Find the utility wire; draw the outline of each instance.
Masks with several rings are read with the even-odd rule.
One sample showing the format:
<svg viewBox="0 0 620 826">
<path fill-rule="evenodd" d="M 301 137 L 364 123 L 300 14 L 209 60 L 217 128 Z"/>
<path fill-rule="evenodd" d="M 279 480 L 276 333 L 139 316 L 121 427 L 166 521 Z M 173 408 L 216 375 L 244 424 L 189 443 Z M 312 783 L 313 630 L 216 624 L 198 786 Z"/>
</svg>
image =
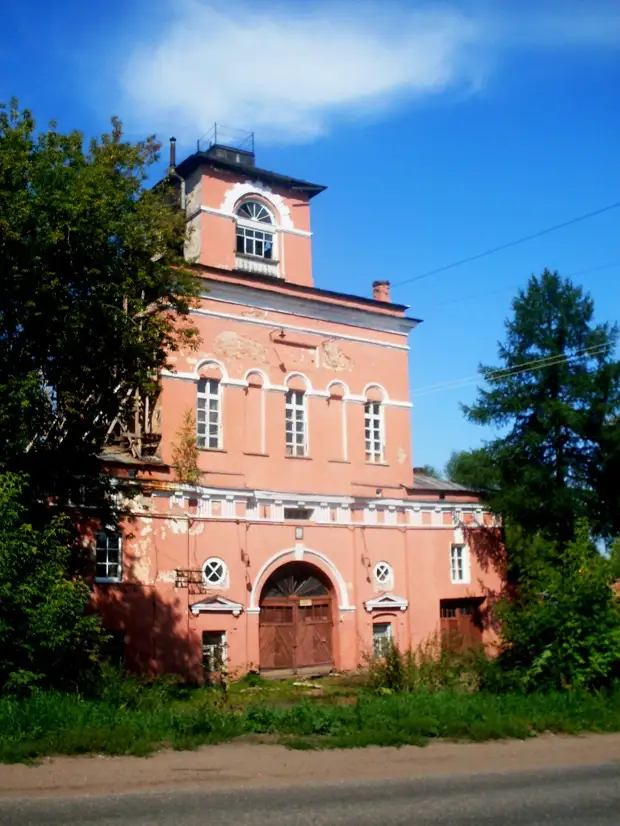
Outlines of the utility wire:
<svg viewBox="0 0 620 826">
<path fill-rule="evenodd" d="M 581 356 L 592 356 L 600 354 L 609 347 L 609 343 L 604 343 L 577 351 L 571 355 L 558 355 L 550 356 L 523 363 L 517 367 L 493 370 L 483 375 L 471 376 L 430 385 L 412 393 L 414 397 L 455 389 L 476 384 L 481 380 L 488 381 L 498 381 L 523 373 L 537 371 L 563 363 L 572 361 Z"/>
<path fill-rule="evenodd" d="M 393 288 L 424 279 L 491 255 L 503 250 L 508 249 L 586 220 L 620 207 L 619 201 L 569 220 L 543 229 L 539 231 L 489 249 L 475 255 L 464 258 L 393 284 Z"/>
<path fill-rule="evenodd" d="M 510 290 L 515 290 L 521 288 L 523 284 L 512 284 L 493 290 L 488 290 L 464 296 L 457 297 L 431 305 L 428 309 L 433 310 L 438 308 L 479 298 L 486 298 L 490 296 L 500 294 Z M 590 268 L 581 269 L 567 274 L 565 278 L 572 278 L 583 275 L 614 268 L 620 266 L 620 261 L 616 261 Z"/>
</svg>

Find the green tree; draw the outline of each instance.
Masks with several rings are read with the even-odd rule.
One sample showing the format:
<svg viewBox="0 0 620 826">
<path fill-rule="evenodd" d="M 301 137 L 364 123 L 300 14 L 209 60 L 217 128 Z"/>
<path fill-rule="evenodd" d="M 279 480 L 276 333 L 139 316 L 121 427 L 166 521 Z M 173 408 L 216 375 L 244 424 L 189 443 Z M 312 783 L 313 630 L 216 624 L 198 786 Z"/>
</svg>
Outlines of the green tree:
<svg viewBox="0 0 620 826">
<path fill-rule="evenodd" d="M 135 400 L 157 396 L 159 371 L 168 365 L 171 352 L 196 340 L 189 313 L 198 282 L 184 267 L 185 216 L 171 205 L 170 187 L 145 188 L 146 176 L 158 158 L 159 146 L 152 136 L 137 144 L 124 140 L 120 122 L 113 118 L 111 132 L 86 144 L 80 132 L 60 133 L 52 123 L 47 131 L 37 132 L 33 116 L 13 103 L 0 109 L 0 469 L 29 475 L 28 495 L 33 519 L 37 504 L 53 501 L 56 510 L 86 497 L 90 505 L 105 506 L 110 500 L 98 457 L 114 420 L 126 425 L 136 413 Z"/>
<path fill-rule="evenodd" d="M 491 454 L 484 448 L 468 450 L 453 451 L 446 465 L 445 474 L 449 480 L 481 492 L 492 491 L 498 486 L 498 475 Z"/>
<path fill-rule="evenodd" d="M 611 562 L 596 552 L 585 519 L 576 524 L 575 538 L 562 549 L 548 550 L 542 537 L 512 536 L 513 548 L 520 542 L 527 546 L 519 551 L 519 558 L 529 563 L 524 565 L 518 591 L 497 608 L 502 626 L 502 648 L 498 662 L 499 667 L 514 682 L 529 690 L 577 688 L 592 689 L 607 687 L 620 676 L 620 601 L 613 586 L 615 579 Z M 560 565 L 550 561 L 559 558 Z"/>
<path fill-rule="evenodd" d="M 613 434 L 617 433 L 620 405 L 620 363 L 613 357 L 618 335 L 617 326 L 594 323 L 594 301 L 572 282 L 546 270 L 538 277 L 532 277 L 513 303 L 513 317 L 506 322 L 506 341 L 499 346 L 500 368 L 480 367 L 489 389 L 480 389 L 476 403 L 464 411 L 472 422 L 502 428 L 507 434 L 486 446 L 498 475 L 497 485 L 487 498 L 492 508 L 531 535 L 538 534 L 557 543 L 560 550 L 573 538 L 576 519 L 584 517 L 597 535 L 609 535 L 613 528 L 610 515 L 617 500 L 620 480 L 609 472 Z"/>
<path fill-rule="evenodd" d="M 66 578 L 69 552 L 66 518 L 54 517 L 44 529 L 38 530 L 28 523 L 23 504 L 25 481 L 16 474 L 0 474 L 0 690 L 22 690 L 36 685 L 69 688 L 83 682 L 89 673 L 94 673 L 98 665 L 97 655 L 104 638 L 98 618 L 88 614 L 89 589 L 84 582 Z"/>
</svg>

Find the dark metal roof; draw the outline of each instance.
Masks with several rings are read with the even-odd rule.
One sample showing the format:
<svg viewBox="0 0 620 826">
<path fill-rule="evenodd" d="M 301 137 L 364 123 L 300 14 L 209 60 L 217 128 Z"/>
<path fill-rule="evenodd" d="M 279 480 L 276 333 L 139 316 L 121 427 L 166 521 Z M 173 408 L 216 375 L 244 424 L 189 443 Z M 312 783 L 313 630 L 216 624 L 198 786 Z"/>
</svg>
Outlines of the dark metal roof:
<svg viewBox="0 0 620 826">
<path fill-rule="evenodd" d="M 467 493 L 465 494 L 477 495 L 477 491 L 449 480 L 439 479 L 417 471 L 414 468 L 414 480 L 413 484 L 409 490 L 418 491 L 448 492 Z"/>
<path fill-rule="evenodd" d="M 240 164 L 226 161 L 207 152 L 200 151 L 184 159 L 175 169 L 185 179 L 200 166 L 207 165 L 242 174 L 255 179 L 286 188 L 302 191 L 310 198 L 324 191 L 326 186 L 311 183 L 306 181 L 259 168 L 248 164 Z"/>
</svg>

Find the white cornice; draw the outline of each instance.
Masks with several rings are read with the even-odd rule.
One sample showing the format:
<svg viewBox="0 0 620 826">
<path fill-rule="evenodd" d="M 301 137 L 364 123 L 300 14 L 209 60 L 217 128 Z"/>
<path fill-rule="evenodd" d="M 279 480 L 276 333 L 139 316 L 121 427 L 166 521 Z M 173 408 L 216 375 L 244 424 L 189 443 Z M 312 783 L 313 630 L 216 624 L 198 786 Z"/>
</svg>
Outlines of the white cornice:
<svg viewBox="0 0 620 826">
<path fill-rule="evenodd" d="M 378 312 L 369 308 L 347 306 L 342 303 L 333 303 L 315 297 L 304 295 L 294 295 L 262 289 L 243 284 L 210 280 L 206 275 L 203 279 L 207 291 L 200 296 L 205 301 L 216 301 L 240 305 L 246 310 L 250 308 L 274 312 L 328 322 L 398 335 L 406 336 L 419 323 L 415 319 Z M 314 332 L 324 338 L 328 337 L 361 340 L 356 338 L 323 330 L 310 329 L 306 332 Z M 274 327 L 272 323 L 250 317 L 228 316 L 249 323 L 261 323 Z M 392 345 L 372 339 L 363 339 L 367 343 L 403 348 L 403 345 Z M 207 314 L 213 311 L 196 310 Z M 287 329 L 305 329 L 293 326 Z"/>
</svg>

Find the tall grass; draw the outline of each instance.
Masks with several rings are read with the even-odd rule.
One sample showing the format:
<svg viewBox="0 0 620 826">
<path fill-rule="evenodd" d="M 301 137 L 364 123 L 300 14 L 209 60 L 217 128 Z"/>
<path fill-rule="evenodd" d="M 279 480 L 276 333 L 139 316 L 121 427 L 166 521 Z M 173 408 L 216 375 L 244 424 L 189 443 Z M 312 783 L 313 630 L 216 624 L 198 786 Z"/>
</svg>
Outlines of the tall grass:
<svg viewBox="0 0 620 826">
<path fill-rule="evenodd" d="M 46 692 L 35 693 L 29 698 L 0 698 L 0 762 L 24 762 L 47 755 L 93 753 L 146 755 L 163 746 L 182 749 L 230 740 L 244 735 L 267 736 L 295 747 L 319 747 L 323 748 L 413 744 L 422 745 L 432 738 L 483 740 L 502 738 L 524 738 L 545 731 L 575 733 L 587 731 L 620 731 L 620 692 L 608 694 L 564 693 L 532 695 L 467 692 L 455 688 L 384 694 L 362 690 L 350 703 L 306 699 L 282 706 L 266 702 L 262 690 L 260 699 L 235 702 L 224 692 L 209 689 L 185 691 L 170 685 L 141 686 L 129 680 L 125 693 L 117 688 L 106 697 L 89 699 L 74 695 Z"/>
<path fill-rule="evenodd" d="M 479 689 L 487 679 L 489 672 L 493 667 L 493 663 L 482 648 L 456 651 L 444 645 L 440 636 L 436 634 L 429 637 L 415 649 L 407 650 L 403 653 L 394 643 L 388 646 L 383 656 L 373 658 L 368 662 L 367 683 L 370 689 L 380 693 L 451 690 L 458 691 L 471 691 Z"/>
</svg>

